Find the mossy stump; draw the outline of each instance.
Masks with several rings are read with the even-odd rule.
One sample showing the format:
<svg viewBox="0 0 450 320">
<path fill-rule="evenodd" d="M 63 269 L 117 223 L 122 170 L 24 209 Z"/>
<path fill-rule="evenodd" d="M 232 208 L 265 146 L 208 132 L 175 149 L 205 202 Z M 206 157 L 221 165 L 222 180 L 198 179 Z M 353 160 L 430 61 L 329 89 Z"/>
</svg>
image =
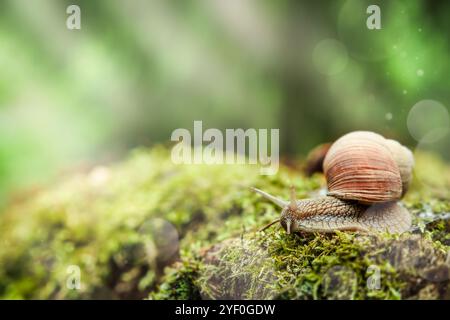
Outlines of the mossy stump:
<svg viewBox="0 0 450 320">
<path fill-rule="evenodd" d="M 282 166 L 275 176 L 261 176 L 257 166 L 241 165 L 176 165 L 171 162 L 169 149 L 157 146 L 151 150 L 137 150 L 124 162 L 113 166 L 93 168 L 87 172 L 72 174 L 33 194 L 28 199 L 11 203 L 0 218 L 0 297 L 16 299 L 28 298 L 43 299 L 144 299 L 443 299 L 450 299 L 450 224 L 447 218 L 450 211 L 450 167 L 431 154 L 416 153 L 415 181 L 403 202 L 413 215 L 415 230 L 401 235 L 360 235 L 352 233 L 287 235 L 278 225 L 262 233 L 256 230 L 279 215 L 278 209 L 249 190 L 253 186 L 288 199 L 289 186 L 294 185 L 299 198 L 313 197 L 323 192 L 326 183 L 320 173 L 308 178 L 297 168 Z M 69 285 L 73 279 L 70 266 L 78 267 L 80 288 Z"/>
</svg>

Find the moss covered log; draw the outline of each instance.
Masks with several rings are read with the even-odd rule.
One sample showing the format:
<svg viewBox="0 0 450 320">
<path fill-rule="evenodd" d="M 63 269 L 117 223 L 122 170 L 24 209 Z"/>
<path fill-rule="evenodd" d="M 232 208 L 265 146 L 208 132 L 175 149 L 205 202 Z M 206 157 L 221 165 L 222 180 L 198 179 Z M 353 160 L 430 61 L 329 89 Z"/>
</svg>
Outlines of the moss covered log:
<svg viewBox="0 0 450 320">
<path fill-rule="evenodd" d="M 286 235 L 280 227 L 275 226 L 263 233 L 255 230 L 278 216 L 278 209 L 249 190 L 253 186 L 288 199 L 289 186 L 294 185 L 299 198 L 316 196 L 324 192 L 325 182 L 321 173 L 307 179 L 296 166 L 281 166 L 277 176 L 261 176 L 256 166 L 240 165 L 175 165 L 170 160 L 170 151 L 163 147 L 157 147 L 150 150 L 137 150 L 125 161 L 116 165 L 96 167 L 89 171 L 66 177 L 35 193 L 26 200 L 12 203 L 0 217 L 0 298 L 76 299 L 104 298 L 109 299 L 251 299 L 406 299 L 410 298 L 437 299 L 450 299 L 450 258 L 448 252 L 450 241 L 450 224 L 445 214 L 450 212 L 450 167 L 434 156 L 424 153 L 416 154 L 415 180 L 403 203 L 414 215 L 414 231 L 399 236 L 387 235 L 373 236 L 350 233 Z M 70 265 L 80 269 L 80 290 L 68 285 L 71 280 Z"/>
</svg>

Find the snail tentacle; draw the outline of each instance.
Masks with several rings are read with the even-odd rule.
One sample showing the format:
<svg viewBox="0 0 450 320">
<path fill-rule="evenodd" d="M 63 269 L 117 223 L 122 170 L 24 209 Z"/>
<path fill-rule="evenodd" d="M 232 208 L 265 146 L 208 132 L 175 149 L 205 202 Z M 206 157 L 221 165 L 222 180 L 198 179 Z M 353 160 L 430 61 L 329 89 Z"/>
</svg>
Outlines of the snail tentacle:
<svg viewBox="0 0 450 320">
<path fill-rule="evenodd" d="M 265 198 L 271 201 L 277 205 L 282 208 L 286 207 L 288 204 L 288 202 L 271 195 L 259 189 L 252 187 L 251 186 L 251 190 L 259 194 Z"/>
<path fill-rule="evenodd" d="M 271 222 L 266 225 L 258 230 L 259 232 L 263 232 L 264 231 L 273 225 L 279 222 L 280 222 L 280 218 L 278 218 Z"/>
</svg>

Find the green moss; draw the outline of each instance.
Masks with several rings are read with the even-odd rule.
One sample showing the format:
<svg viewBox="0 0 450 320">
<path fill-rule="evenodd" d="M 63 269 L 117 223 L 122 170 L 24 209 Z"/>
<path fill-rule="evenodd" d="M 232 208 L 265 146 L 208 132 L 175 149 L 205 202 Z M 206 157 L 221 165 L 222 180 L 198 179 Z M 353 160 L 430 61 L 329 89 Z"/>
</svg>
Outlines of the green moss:
<svg viewBox="0 0 450 320">
<path fill-rule="evenodd" d="M 425 234 L 414 235 L 373 237 L 344 233 L 332 235 L 306 234 L 288 236 L 277 226 L 264 233 L 255 232 L 258 228 L 279 216 L 279 210 L 249 190 L 250 185 L 288 199 L 289 186 L 294 184 L 299 198 L 314 196 L 325 186 L 324 178 L 319 173 L 308 179 L 296 170 L 282 166 L 276 176 L 261 176 L 257 167 L 242 165 L 209 166 L 205 165 L 174 165 L 166 148 L 158 147 L 151 150 L 137 150 L 123 163 L 109 167 L 99 167 L 67 177 L 40 191 L 25 202 L 11 204 L 0 218 L 0 298 L 145 298 L 160 299 L 265 298 L 284 299 L 361 298 L 390 299 L 417 297 L 437 298 L 445 296 L 448 280 L 430 281 L 448 269 L 445 258 L 449 243 L 448 222 L 436 221 L 427 225 Z M 429 216 L 450 211 L 448 192 L 450 172 L 449 167 L 431 155 L 418 153 L 415 182 L 404 201 L 415 217 L 415 223 L 427 222 Z M 73 264 L 81 269 L 81 290 L 67 289 L 68 269 Z M 373 290 L 366 287 L 375 271 L 380 273 L 379 289 Z M 403 250 L 419 258 L 411 262 L 402 255 Z M 428 172 L 425 177 L 418 177 L 418 172 Z"/>
<path fill-rule="evenodd" d="M 173 267 L 167 268 L 164 283 L 161 284 L 158 291 L 152 292 L 150 294 L 150 299 L 169 300 L 183 300 L 194 299 L 196 300 L 201 299 L 199 288 L 195 285 L 196 279 L 198 276 L 198 266 L 194 263 L 189 263 L 185 262 L 184 264 L 176 263 Z"/>
<path fill-rule="evenodd" d="M 345 299 L 375 297 L 380 298 L 396 298 L 395 291 L 398 284 L 390 269 L 382 264 L 380 268 L 383 273 L 382 289 L 372 292 L 367 292 L 365 284 L 367 277 L 366 272 L 369 266 L 377 262 L 368 255 L 368 249 L 373 249 L 369 238 L 359 237 L 353 234 L 340 233 L 334 236 L 315 235 L 289 236 L 278 230 L 273 234 L 265 237 L 259 236 L 252 240 L 244 239 L 236 239 L 231 243 L 222 244 L 211 250 L 203 261 L 203 266 L 198 283 L 204 295 L 209 298 L 230 299 L 243 299 L 247 298 L 260 299 L 274 298 L 279 299 L 306 299 L 339 298 Z"/>
</svg>

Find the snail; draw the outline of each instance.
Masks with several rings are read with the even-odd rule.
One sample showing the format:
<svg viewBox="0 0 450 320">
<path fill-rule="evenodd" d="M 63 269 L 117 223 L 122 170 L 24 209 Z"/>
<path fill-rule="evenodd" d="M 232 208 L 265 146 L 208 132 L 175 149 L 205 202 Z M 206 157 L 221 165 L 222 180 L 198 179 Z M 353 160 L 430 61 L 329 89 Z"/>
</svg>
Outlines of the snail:
<svg viewBox="0 0 450 320">
<path fill-rule="evenodd" d="M 259 189 L 251 188 L 257 193 L 279 206 L 282 210 L 280 218 L 267 225 L 262 231 L 279 221 L 288 234 L 299 231 L 328 233 L 337 231 L 376 232 L 401 233 L 411 228 L 411 216 L 407 209 L 400 205 L 398 201 L 407 191 L 411 181 L 414 159 L 411 151 L 396 141 L 385 138 L 377 133 L 365 131 L 356 131 L 344 135 L 332 144 L 325 156 L 323 163 L 323 170 L 327 181 L 328 195 L 317 198 L 299 200 L 295 200 L 295 190 L 291 188 L 290 202 L 275 197 Z"/>
</svg>

